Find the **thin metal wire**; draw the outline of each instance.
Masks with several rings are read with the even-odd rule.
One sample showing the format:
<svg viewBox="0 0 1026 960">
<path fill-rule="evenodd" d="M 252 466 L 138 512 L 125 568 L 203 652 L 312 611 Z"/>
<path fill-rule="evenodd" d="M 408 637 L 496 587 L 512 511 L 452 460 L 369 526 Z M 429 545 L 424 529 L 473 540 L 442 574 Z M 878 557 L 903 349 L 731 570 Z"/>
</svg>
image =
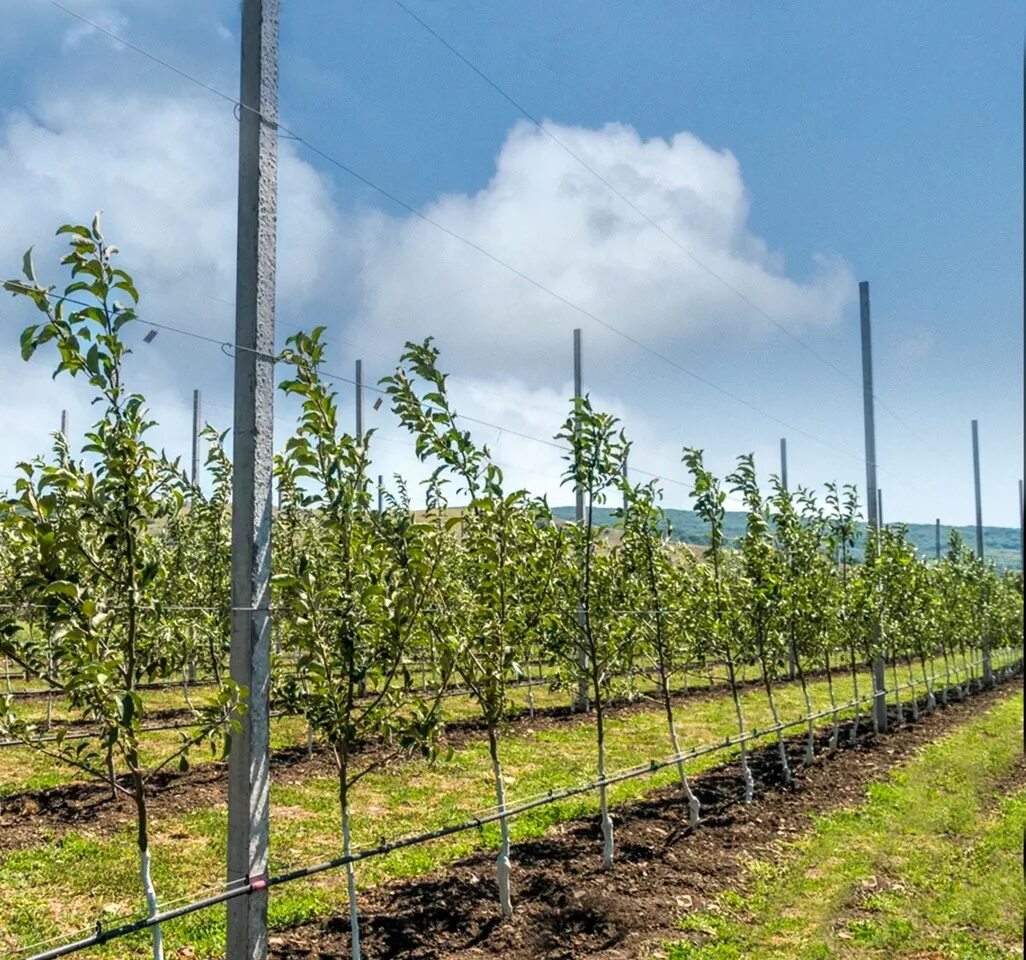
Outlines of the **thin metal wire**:
<svg viewBox="0 0 1026 960">
<path fill-rule="evenodd" d="M 489 813 L 426 833 L 417 834 L 360 848 L 350 855 L 265 878 L 246 878 L 234 889 L 224 889 L 222 893 L 126 925 L 122 928 L 98 933 L 79 942 L 34 956 L 29 960 L 48 960 L 87 948 L 223 902 L 227 899 L 306 878 L 356 862 L 393 852 L 398 849 L 419 845 L 478 828 L 503 819 L 512 819 L 537 807 L 561 801 L 580 794 L 658 772 L 662 769 L 711 753 L 718 752 L 798 726 L 802 726 L 826 716 L 837 717 L 841 712 L 871 701 L 878 694 L 874 692 L 841 705 L 784 723 L 777 723 L 765 729 L 755 730 L 703 747 L 677 753 L 671 757 L 615 773 L 598 780 L 549 792 L 529 801 L 522 801 L 505 809 L 491 808 Z M 26 953 L 25 948 L 17 948 L 12 955 Z M 912 684 L 902 684 L 895 691 L 907 688 Z M 946 680 L 951 678 L 949 669 L 944 675 Z"/>
<path fill-rule="evenodd" d="M 542 121 L 475 63 L 418 15 L 401 0 L 392 0 L 396 5 L 463 63 L 541 132 L 647 223 L 684 254 L 702 270 L 745 303 L 788 337 L 857 389 L 862 390 L 862 383 L 839 364 L 816 349 L 698 257 L 675 236 L 649 215 L 560 138 Z M 924 438 L 880 397 L 874 393 L 874 400 L 922 445 L 941 457 L 954 460 L 951 454 L 940 450 Z"/>
<path fill-rule="evenodd" d="M 772 413 L 685 366 L 674 358 L 649 345 L 547 286 L 469 238 L 463 236 L 378 184 L 293 130 L 280 123 L 276 117 L 269 117 L 212 86 L 68 8 L 57 0 L 48 0 L 51 4 L 116 41 L 231 104 L 254 114 L 263 122 L 288 135 L 308 150 L 419 219 L 460 243 L 468 247 L 568 308 L 586 317 L 645 352 L 667 364 L 685 375 L 783 427 L 857 462 L 865 463 L 865 459 Z M 907 486 L 918 487 L 908 481 L 902 480 Z M 204 338 L 219 343 L 214 338 Z"/>
</svg>

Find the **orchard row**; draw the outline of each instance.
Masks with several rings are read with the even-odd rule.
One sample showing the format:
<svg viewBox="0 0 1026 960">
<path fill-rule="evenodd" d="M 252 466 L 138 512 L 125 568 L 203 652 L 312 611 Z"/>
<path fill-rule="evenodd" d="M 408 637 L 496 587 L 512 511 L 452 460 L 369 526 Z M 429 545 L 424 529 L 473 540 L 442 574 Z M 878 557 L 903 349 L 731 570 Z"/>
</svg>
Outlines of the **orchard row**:
<svg viewBox="0 0 1026 960">
<path fill-rule="evenodd" d="M 852 486 L 789 490 L 775 476 L 762 486 L 750 455 L 722 479 L 708 471 L 700 449 L 683 449 L 681 470 L 692 481 L 695 509 L 709 527 L 710 545 L 699 558 L 672 537 L 657 483 L 628 483 L 623 468 L 631 445 L 616 419 L 578 398 L 554 435 L 565 451 L 564 483 L 584 499 L 583 523 L 557 522 L 545 500 L 509 486 L 488 451 L 460 426 L 433 343 L 408 344 L 393 375 L 382 381 L 395 415 L 432 471 L 415 508 L 400 476 L 379 506 L 370 475 L 373 432 L 357 437 L 341 429 L 338 399 L 324 371 L 324 328 L 293 335 L 275 361 L 282 391 L 300 401 L 299 422 L 276 458 L 271 631 L 276 655 L 271 698 L 276 709 L 305 719 L 337 763 L 343 852 L 350 852 L 350 797 L 370 770 L 399 756 L 438 752 L 446 689 L 466 688 L 479 708 L 491 752 L 497 808 L 505 809 L 502 734 L 515 692 L 532 665 L 545 664 L 551 683 L 594 714 L 597 779 L 606 779 L 606 710 L 632 671 L 652 669 L 666 717 L 667 751 L 680 754 L 671 691 L 685 666 L 722 663 L 742 735 L 746 724 L 738 691 L 740 669 L 756 664 L 775 718 L 774 681 L 787 677 L 800 684 L 810 716 L 807 674 L 824 673 L 830 690 L 839 671 L 858 688 L 861 666 L 880 658 L 890 663 L 892 689 L 911 683 L 915 708 L 934 709 L 942 692 L 935 668 L 964 665 L 986 651 L 1022 643 L 1022 574 L 998 574 L 954 535 L 943 560 L 927 563 L 909 543 L 901 526 L 869 531 L 854 563 L 861 527 L 858 494 Z M 151 446 L 145 398 L 124 379 L 138 293 L 94 221 L 91 226 L 65 225 L 71 281 L 61 294 L 39 282 L 27 254 L 24 278 L 4 287 L 35 305 L 41 316 L 20 337 L 26 359 L 41 347 L 56 353 L 55 373 L 87 380 L 98 417 L 78 452 L 59 434 L 51 454 L 20 465 L 20 475 L 0 509 L 0 655 L 59 695 L 63 706 L 96 735 L 79 739 L 45 738 L 43 725 L 20 718 L 10 697 L 0 714 L 0 736 L 22 741 L 132 800 L 137 812 L 142 883 L 151 914 L 159 909 L 149 870 L 147 783 L 169 765 L 185 768 L 197 749 L 222 758 L 247 706 L 248 691 L 231 680 L 225 668 L 231 633 L 231 465 L 222 434 L 208 426 L 207 490 L 193 486 L 178 464 Z M 195 722 L 161 758 L 143 762 L 144 684 L 198 675 L 210 681 L 187 698 Z M 745 501 L 747 532 L 735 545 L 724 542 L 726 494 Z M 508 827 L 504 819 L 498 873 L 500 909 L 512 913 Z M 612 820 L 599 786 L 605 864 L 615 859 Z M 693 825 L 702 816 L 682 761 L 677 768 Z M 619 505 L 611 529 L 594 523 L 593 512 L 609 498 Z M 435 682 L 425 691 L 416 681 L 414 664 L 429 662 Z M 359 950 L 353 865 L 348 876 L 356 956 Z M 782 777 L 791 778 L 783 732 L 777 732 Z M 749 800 L 752 786 L 744 744 L 740 759 Z M 360 750 L 370 740 L 386 749 Z"/>
</svg>

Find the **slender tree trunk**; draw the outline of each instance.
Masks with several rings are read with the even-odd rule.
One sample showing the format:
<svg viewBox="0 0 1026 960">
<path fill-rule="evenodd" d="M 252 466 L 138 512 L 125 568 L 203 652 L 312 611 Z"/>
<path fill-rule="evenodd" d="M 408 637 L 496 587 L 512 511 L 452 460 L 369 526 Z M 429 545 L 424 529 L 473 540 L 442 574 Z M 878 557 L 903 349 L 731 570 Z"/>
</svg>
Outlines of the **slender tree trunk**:
<svg viewBox="0 0 1026 960">
<path fill-rule="evenodd" d="M 911 654 L 906 651 L 905 657 L 910 688 L 911 698 L 911 711 L 913 723 L 919 720 L 919 714 L 918 695 L 914 673 L 914 669 Z"/>
<path fill-rule="evenodd" d="M 921 671 L 923 679 L 927 692 L 926 708 L 928 713 L 932 714 L 936 708 L 936 700 L 933 687 L 927 671 L 926 660 L 925 654 L 920 654 L 920 659 Z"/>
<path fill-rule="evenodd" d="M 790 785 L 792 781 L 792 776 L 788 760 L 786 744 L 783 731 L 780 727 L 780 717 L 777 709 L 763 643 L 760 638 L 759 645 L 759 662 L 760 672 L 770 707 L 776 734 L 782 777 L 785 785 Z"/>
<path fill-rule="evenodd" d="M 599 787 L 600 811 L 600 823 L 603 839 L 603 864 L 606 869 L 613 869 L 614 849 L 613 825 L 608 806 L 607 788 L 604 782 Z M 599 780 L 604 781 L 606 776 L 605 751 L 604 704 L 597 676 L 594 678 L 597 733 L 598 761 L 598 770 Z"/>
<path fill-rule="evenodd" d="M 500 828 L 501 834 L 500 849 L 496 862 L 496 872 L 500 907 L 503 917 L 510 918 L 513 914 L 510 877 L 511 873 L 509 823 L 505 815 L 506 806 L 502 770 L 498 750 L 498 739 L 494 722 L 488 721 L 488 729 L 489 749 L 492 765 L 497 805 L 500 816 Z"/>
<path fill-rule="evenodd" d="M 116 775 L 112 748 L 108 748 L 106 752 L 106 766 L 108 781 L 111 791 L 111 798 L 113 802 L 117 802 L 118 800 Z"/>
<path fill-rule="evenodd" d="M 855 714 L 853 724 L 850 733 L 850 743 L 854 744 L 857 740 L 859 726 L 861 715 L 861 705 L 858 686 L 858 673 L 855 646 L 853 642 L 849 647 L 850 663 L 850 668 L 853 686 L 853 698 L 855 705 Z"/>
<path fill-rule="evenodd" d="M 151 858 L 148 842 L 148 814 L 145 798 L 145 786 L 140 772 L 135 762 L 131 762 L 132 774 L 133 795 L 137 811 L 137 844 L 140 860 L 140 877 L 149 916 L 153 918 L 159 911 L 159 905 L 151 873 Z M 163 960 L 164 954 L 161 925 L 157 924 L 151 928 L 153 960 Z"/>
<path fill-rule="evenodd" d="M 791 666 L 799 681 L 808 718 L 807 738 L 806 749 L 803 761 L 806 766 L 813 763 L 815 759 L 814 722 L 812 717 L 813 709 L 804 670 L 797 652 L 796 645 L 792 638 L 791 649 Z"/>
<path fill-rule="evenodd" d="M 892 680 L 894 688 L 897 722 L 900 726 L 904 721 L 904 710 L 902 701 L 898 676 L 898 667 L 897 665 L 898 657 L 896 649 L 891 656 Z"/>
<path fill-rule="evenodd" d="M 739 735 L 743 738 L 745 734 L 745 724 L 737 687 L 733 658 L 728 651 L 726 658 L 726 664 L 728 672 L 728 680 L 730 685 L 736 716 Z M 747 749 L 747 742 L 742 739 L 740 745 L 740 758 L 744 787 L 744 802 L 748 804 L 752 803 L 754 794 L 754 781 L 748 764 Z"/>
<path fill-rule="evenodd" d="M 221 675 L 219 657 L 215 642 L 218 632 L 216 628 L 209 631 L 207 637 L 208 655 L 214 680 L 217 685 L 220 686 L 221 680 Z"/>
<path fill-rule="evenodd" d="M 942 690 L 942 702 L 944 707 L 947 707 L 949 703 L 949 689 L 951 682 L 951 668 L 947 652 L 946 644 L 942 644 L 941 649 L 944 665 L 944 682 Z"/>
<path fill-rule="evenodd" d="M 361 948 L 358 903 L 354 863 L 348 862 L 345 867 L 347 884 L 347 892 L 351 929 L 351 960 L 361 960 Z M 343 857 L 351 857 L 352 850 L 349 807 L 348 800 L 348 775 L 344 767 L 339 770 L 339 791 L 343 840 Z"/>
<path fill-rule="evenodd" d="M 832 676 L 832 672 L 830 660 L 829 649 L 826 649 L 824 655 L 829 697 L 832 712 L 833 726 L 829 745 L 831 750 L 836 750 L 838 746 L 839 732 L 839 721 L 837 711 L 837 706 Z"/>
<path fill-rule="evenodd" d="M 675 756 L 681 754 L 675 727 L 671 698 L 666 671 L 660 662 L 660 682 L 662 694 L 672 748 Z M 700 814 L 700 802 L 691 789 L 686 773 L 683 760 L 679 759 L 676 764 L 683 792 L 689 806 L 689 824 L 693 828 L 698 825 Z"/>
</svg>

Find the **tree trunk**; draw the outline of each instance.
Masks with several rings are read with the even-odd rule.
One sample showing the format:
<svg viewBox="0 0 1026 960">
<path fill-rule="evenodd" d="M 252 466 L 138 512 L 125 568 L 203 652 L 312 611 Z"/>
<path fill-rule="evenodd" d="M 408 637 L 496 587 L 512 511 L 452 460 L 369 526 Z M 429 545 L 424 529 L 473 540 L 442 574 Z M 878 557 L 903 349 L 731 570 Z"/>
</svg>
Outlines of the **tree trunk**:
<svg viewBox="0 0 1026 960">
<path fill-rule="evenodd" d="M 149 916 L 153 918 L 159 911 L 159 905 L 151 874 L 151 859 L 148 843 L 148 815 L 145 799 L 145 788 L 140 771 L 136 768 L 132 772 L 133 795 L 137 810 L 137 843 L 140 859 L 140 876 Z M 157 924 L 152 927 L 152 960 L 163 960 L 164 955 L 161 925 Z"/>
<path fill-rule="evenodd" d="M 897 665 L 898 657 L 896 649 L 891 657 L 892 679 L 895 695 L 895 703 L 897 718 L 897 722 L 900 726 L 904 721 L 904 710 L 901 696 L 900 685 L 898 677 L 898 667 Z"/>
<path fill-rule="evenodd" d="M 735 709 L 739 735 L 744 738 L 745 732 L 745 725 L 740 700 L 738 695 L 735 671 L 732 656 L 728 653 L 726 657 L 726 664 L 728 672 L 728 677 Z M 740 761 L 744 785 L 744 802 L 748 804 L 752 803 L 754 795 L 754 781 L 748 764 L 747 753 L 747 742 L 743 739 L 740 744 Z"/>
<path fill-rule="evenodd" d="M 927 671 L 925 654 L 921 654 L 920 659 L 921 671 L 923 679 L 927 692 L 926 708 L 928 713 L 932 714 L 936 708 L 936 701 L 932 684 Z"/>
<path fill-rule="evenodd" d="M 791 646 L 791 662 L 799 680 L 808 719 L 808 725 L 806 751 L 803 761 L 806 766 L 813 763 L 815 759 L 814 722 L 812 716 L 813 710 L 804 671 L 802 666 L 794 642 Z"/>
<path fill-rule="evenodd" d="M 348 862 L 345 867 L 347 884 L 347 892 L 351 929 L 351 954 L 352 960 L 361 960 L 361 952 L 358 904 L 354 863 Z M 340 798 L 343 841 L 343 857 L 351 857 L 352 849 L 348 799 L 347 772 L 340 769 Z"/>
<path fill-rule="evenodd" d="M 501 837 L 499 854 L 496 860 L 496 872 L 500 907 L 503 917 L 510 918 L 513 914 L 510 879 L 511 873 L 509 823 L 505 815 L 506 807 L 502 772 L 498 749 L 498 741 L 494 722 L 489 722 L 488 727 L 489 749 L 492 765 L 498 811 L 500 815 L 500 825 Z"/>
<path fill-rule="evenodd" d="M 838 746 L 839 732 L 839 723 L 837 711 L 837 706 L 832 677 L 832 672 L 828 648 L 824 655 L 829 697 L 832 712 L 833 726 L 829 745 L 831 750 L 836 750 Z"/>
<path fill-rule="evenodd" d="M 919 715 L 918 694 L 911 655 L 906 651 L 905 657 L 911 697 L 911 713 L 913 722 L 918 721 Z"/>
<path fill-rule="evenodd" d="M 680 749 L 675 728 L 671 698 L 665 669 L 660 665 L 660 681 L 669 732 L 674 755 L 680 757 Z M 700 802 L 691 790 L 686 773 L 683 760 L 679 758 L 676 764 L 683 792 L 689 806 L 689 824 L 693 829 L 698 825 L 700 814 Z"/>
<path fill-rule="evenodd" d="M 785 785 L 791 785 L 792 777 L 787 755 L 786 744 L 783 731 L 780 727 L 780 718 L 775 702 L 769 670 L 761 641 L 759 647 L 759 666 L 775 727 L 782 777 Z"/>
<path fill-rule="evenodd" d="M 599 787 L 600 811 L 600 822 L 603 839 L 603 864 L 606 869 L 612 869 L 614 857 L 613 823 L 608 810 L 607 788 L 604 782 Z M 604 723 L 604 704 L 596 677 L 594 686 L 597 733 L 598 761 L 598 770 L 599 780 L 604 781 L 606 776 L 605 760 Z"/>
<path fill-rule="evenodd" d="M 855 647 L 852 643 L 849 648 L 850 661 L 850 665 L 853 687 L 853 700 L 855 704 L 855 714 L 853 724 L 850 733 L 850 743 L 854 744 L 857 739 L 861 713 L 861 706 L 858 687 L 858 674 Z"/>
<path fill-rule="evenodd" d="M 949 690 L 951 678 L 951 670 L 947 652 L 946 646 L 942 644 L 941 649 L 944 665 L 944 682 L 942 690 L 942 703 L 945 708 L 949 705 Z"/>
</svg>

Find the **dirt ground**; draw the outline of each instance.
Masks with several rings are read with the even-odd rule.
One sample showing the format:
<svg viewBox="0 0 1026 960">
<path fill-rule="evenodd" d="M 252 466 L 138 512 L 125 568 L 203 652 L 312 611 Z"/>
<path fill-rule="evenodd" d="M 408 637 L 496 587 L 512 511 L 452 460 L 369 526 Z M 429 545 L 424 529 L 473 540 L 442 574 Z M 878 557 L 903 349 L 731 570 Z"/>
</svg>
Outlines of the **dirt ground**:
<svg viewBox="0 0 1026 960">
<path fill-rule="evenodd" d="M 657 943 L 675 935 L 677 918 L 701 907 L 740 877 L 746 860 L 772 857 L 779 845 L 808 829 L 812 815 L 861 802 L 866 787 L 930 741 L 986 709 L 1009 691 L 1007 687 L 960 702 L 878 738 L 865 733 L 855 745 L 828 752 L 829 730 L 819 736 L 817 761 L 809 768 L 800 765 L 805 740 L 797 735 L 790 742 L 795 778 L 792 788 L 782 787 L 775 744 L 759 751 L 750 761 L 756 780 L 756 801 L 748 806 L 742 802 L 739 767 L 731 763 L 694 777 L 694 789 L 702 801 L 703 821 L 695 832 L 689 830 L 679 793 L 669 788 L 614 811 L 617 863 L 610 873 L 602 869 L 600 832 L 595 818 L 562 824 L 540 839 L 514 846 L 514 918 L 503 922 L 497 909 L 493 854 L 479 853 L 426 877 L 364 891 L 360 899 L 363 954 L 369 960 L 433 960 L 481 958 L 568 960 L 622 960 L 643 956 Z M 303 926 L 271 939 L 271 955 L 277 959 L 349 957 L 349 919 L 340 916 L 322 923 Z"/>
</svg>

